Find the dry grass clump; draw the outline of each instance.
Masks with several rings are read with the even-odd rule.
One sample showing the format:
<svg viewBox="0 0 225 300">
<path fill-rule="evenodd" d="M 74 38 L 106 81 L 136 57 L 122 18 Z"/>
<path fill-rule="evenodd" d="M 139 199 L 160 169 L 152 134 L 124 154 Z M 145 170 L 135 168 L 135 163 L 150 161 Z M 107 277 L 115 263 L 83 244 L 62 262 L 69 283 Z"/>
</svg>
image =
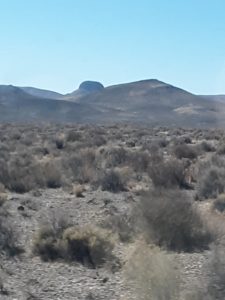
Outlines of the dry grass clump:
<svg viewBox="0 0 225 300">
<path fill-rule="evenodd" d="M 7 198 L 7 194 L 3 192 L 4 193 L 0 192 L 0 207 L 2 207 L 5 203 L 6 202 L 8 197 Z"/>
<path fill-rule="evenodd" d="M 111 258 L 112 254 L 113 244 L 109 237 L 109 233 L 103 230 L 87 226 L 82 228 L 76 227 L 72 227 L 65 230 L 63 234 L 63 239 L 66 244 L 66 256 L 68 256 L 70 260 L 74 260 L 86 265 L 88 265 L 94 268 L 103 265 L 107 260 Z"/>
<path fill-rule="evenodd" d="M 50 227 L 45 226 L 41 227 L 36 236 L 33 242 L 33 253 L 40 256 L 43 261 L 52 261 L 61 258 L 63 258 L 64 252 L 64 245 L 61 241 L 60 239 L 61 235 L 60 232 L 54 232 L 51 227 Z"/>
<path fill-rule="evenodd" d="M 52 188 L 59 188 L 62 184 L 62 179 L 61 172 L 56 161 L 49 161 L 43 164 L 37 162 L 34 158 L 29 161 L 20 156 L 12 159 L 7 163 L 2 164 L 2 167 L 0 173 L 0 180 L 8 190 L 20 193 L 24 193 L 37 188 L 41 188 L 45 187 Z"/>
<path fill-rule="evenodd" d="M 0 182 L 0 192 L 1 194 L 5 194 L 6 192 L 5 186 Z"/>
<path fill-rule="evenodd" d="M 99 228 L 87 226 L 81 227 L 74 227 L 64 222 L 61 224 L 56 222 L 57 226 L 51 223 L 40 228 L 35 236 L 33 243 L 33 253 L 40 256 L 43 261 L 53 261 L 58 259 L 62 259 L 66 261 L 76 261 L 93 268 L 100 266 L 110 259 L 112 255 L 113 243 L 109 236 L 109 232 Z"/>
<path fill-rule="evenodd" d="M 37 232 L 34 237 L 33 244 L 33 253 L 40 256 L 44 261 L 51 261 L 55 260 L 59 258 L 63 258 L 64 249 L 63 244 L 61 241 L 62 237 L 62 235 L 65 229 L 71 226 L 69 222 L 63 216 L 53 213 L 45 224 L 43 224 Z"/>
<path fill-rule="evenodd" d="M 207 285 L 206 290 L 202 293 L 202 297 L 197 298 L 197 300 L 200 299 L 214 300 L 215 299 L 221 300 L 225 299 L 225 247 L 224 240 L 221 240 L 212 247 L 212 252 L 209 261 L 205 267 L 210 273 L 210 276 L 207 281 Z"/>
<path fill-rule="evenodd" d="M 55 160 L 50 160 L 48 161 L 42 165 L 41 172 L 43 174 L 44 184 L 46 187 L 51 188 L 58 188 L 62 186 L 63 184 L 63 180 L 60 165 L 59 161 Z"/>
<path fill-rule="evenodd" d="M 79 151 L 78 152 L 78 153 L 71 156 L 65 157 L 64 162 L 64 167 L 68 170 L 70 170 L 72 177 L 73 181 L 77 182 L 81 184 L 87 183 L 91 183 L 96 181 L 97 173 L 97 162 L 96 153 L 94 149 L 93 149 L 86 148 Z"/>
<path fill-rule="evenodd" d="M 83 146 L 85 147 L 94 148 L 102 146 L 106 144 L 107 143 L 107 139 L 105 136 L 106 133 L 104 128 L 103 127 L 93 126 L 86 126 L 82 132 L 82 140 L 84 144 Z"/>
<path fill-rule="evenodd" d="M 59 160 L 52 158 L 46 159 L 42 161 L 38 159 L 32 154 L 32 150 L 26 152 L 22 147 L 22 151 L 18 149 L 18 152 L 10 156 L 9 160 L 0 160 L 0 183 L 5 186 L 8 190 L 18 193 L 25 193 L 38 188 L 42 188 L 46 187 L 51 188 L 56 188 L 62 186 L 62 169 L 60 166 Z"/>
<path fill-rule="evenodd" d="M 82 136 L 80 132 L 76 130 L 69 130 L 67 133 L 66 138 L 67 142 L 74 142 L 82 140 Z"/>
<path fill-rule="evenodd" d="M 74 187 L 73 185 L 73 189 L 72 193 L 76 195 L 76 197 L 80 197 L 80 198 L 84 197 L 83 194 L 85 191 L 85 187 L 81 185 L 75 185 Z"/>
<path fill-rule="evenodd" d="M 8 189 L 15 192 L 20 193 L 24 193 L 29 191 L 33 189 L 37 186 L 42 185 L 43 181 L 42 175 L 40 170 L 38 166 L 32 158 L 28 155 L 22 153 L 20 156 L 16 156 L 6 163 L 3 163 L 0 173 L 0 180 L 3 185 Z"/>
<path fill-rule="evenodd" d="M 134 215 L 133 214 L 123 213 L 125 214 L 121 214 L 111 215 L 103 221 L 101 225 L 102 227 L 111 230 L 115 235 L 116 233 L 121 242 L 126 243 L 126 242 L 130 242 L 134 239 L 135 235 L 135 227 L 138 225 L 134 223 L 136 220 Z"/>
<path fill-rule="evenodd" d="M 150 247 L 143 242 L 139 242 L 135 248 L 128 261 L 126 265 L 124 274 L 126 282 L 128 286 L 132 293 L 132 298 L 133 296 L 138 300 L 180 300 L 179 295 L 180 283 L 179 272 L 176 265 L 175 260 L 169 255 L 165 252 L 156 247 Z"/>
<path fill-rule="evenodd" d="M 111 168 L 123 165 L 127 162 L 128 156 L 128 154 L 126 150 L 122 147 L 115 147 L 107 149 L 104 153 L 104 156 L 106 160 L 106 168 Z"/>
<path fill-rule="evenodd" d="M 212 236 L 192 203 L 185 193 L 179 190 L 167 190 L 155 190 L 144 195 L 141 199 L 139 206 L 143 220 L 145 223 L 144 230 L 146 238 L 157 245 L 166 249 L 181 252 L 187 252 L 200 251 L 208 248 L 209 243 L 212 241 Z"/>
</svg>

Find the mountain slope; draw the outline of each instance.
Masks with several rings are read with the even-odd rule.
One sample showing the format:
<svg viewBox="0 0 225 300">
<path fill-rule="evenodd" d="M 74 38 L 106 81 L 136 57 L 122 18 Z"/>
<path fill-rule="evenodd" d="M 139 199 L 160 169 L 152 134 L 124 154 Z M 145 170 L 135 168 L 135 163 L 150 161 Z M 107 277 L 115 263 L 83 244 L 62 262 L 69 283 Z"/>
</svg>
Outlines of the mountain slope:
<svg viewBox="0 0 225 300">
<path fill-rule="evenodd" d="M 87 105 L 72 103 L 65 101 L 60 101 L 56 100 L 39 98 L 26 93 L 21 89 L 17 87 L 11 86 L 0 86 L 0 121 L 7 121 L 27 122 L 34 121 L 38 122 L 40 121 L 63 122 L 82 122 L 84 118 L 88 122 L 92 120 L 92 118 L 96 119 L 100 115 L 95 109 L 91 108 Z"/>
<path fill-rule="evenodd" d="M 209 100 L 220 102 L 225 103 L 225 95 L 205 95 L 201 97 L 206 98 Z"/>
<path fill-rule="evenodd" d="M 36 88 L 32 87 L 18 87 L 27 93 L 33 96 L 40 97 L 40 98 L 55 99 L 62 99 L 63 97 L 63 95 L 59 93 L 52 91 L 41 89 Z"/>
<path fill-rule="evenodd" d="M 96 108 L 106 114 L 109 120 L 150 123 L 155 125 L 159 125 L 202 126 L 220 126 L 221 122 L 225 124 L 223 119 L 225 110 L 225 106 L 219 102 L 211 101 L 209 99 L 200 97 L 173 86 L 157 80 L 154 79 L 148 80 L 112 86 L 106 88 L 100 92 L 85 96 L 79 99 L 76 103 L 84 103 Z"/>
<path fill-rule="evenodd" d="M 24 89 L 12 86 L 0 86 L 0 121 L 7 121 L 28 122 L 33 121 L 70 122 L 89 122 L 106 124 L 118 122 L 141 123 L 152 125 L 180 126 L 191 127 L 218 127 L 225 126 L 225 103 L 216 100 L 212 101 L 211 97 L 203 96 L 198 96 L 181 89 L 157 80 L 153 79 L 130 83 L 111 86 L 105 88 L 99 83 L 93 87 L 93 82 L 85 82 L 83 92 L 81 87 L 76 91 L 61 98 L 51 99 L 44 97 L 48 91 L 41 92 L 34 89 L 36 94 L 43 95 L 39 97 L 27 93 Z M 53 94 L 50 90 L 50 98 Z M 56 97 L 61 94 L 56 93 Z"/>
</svg>

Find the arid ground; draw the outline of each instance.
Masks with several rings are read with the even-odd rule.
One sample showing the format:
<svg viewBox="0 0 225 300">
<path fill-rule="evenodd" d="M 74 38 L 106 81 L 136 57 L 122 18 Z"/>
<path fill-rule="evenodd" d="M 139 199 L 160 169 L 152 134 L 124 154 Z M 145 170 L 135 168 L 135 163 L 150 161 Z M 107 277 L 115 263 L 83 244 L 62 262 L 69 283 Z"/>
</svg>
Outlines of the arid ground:
<svg viewBox="0 0 225 300">
<path fill-rule="evenodd" d="M 0 130 L 0 299 L 38 300 L 70 300 L 74 299 L 135 300 L 182 300 L 225 299 L 225 167 L 225 131 L 158 127 L 150 128 L 132 125 L 89 126 L 85 125 L 23 125 L 1 124 Z"/>
</svg>

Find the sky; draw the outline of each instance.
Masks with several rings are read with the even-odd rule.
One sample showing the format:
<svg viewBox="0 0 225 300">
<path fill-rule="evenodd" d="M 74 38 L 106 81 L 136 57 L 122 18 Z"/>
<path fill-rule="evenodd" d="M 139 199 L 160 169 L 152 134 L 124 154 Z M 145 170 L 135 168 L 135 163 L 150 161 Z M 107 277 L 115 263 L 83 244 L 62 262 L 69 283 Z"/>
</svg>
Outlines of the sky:
<svg viewBox="0 0 225 300">
<path fill-rule="evenodd" d="M 139 80 L 155 78 L 198 94 L 225 94 L 225 0 L 153 0 L 6 0 L 0 0 L 0 84 L 11 84 L 21 86 L 33 86 L 65 93 L 75 90 L 83 80 L 94 80 L 102 82 L 105 86 Z"/>
</svg>

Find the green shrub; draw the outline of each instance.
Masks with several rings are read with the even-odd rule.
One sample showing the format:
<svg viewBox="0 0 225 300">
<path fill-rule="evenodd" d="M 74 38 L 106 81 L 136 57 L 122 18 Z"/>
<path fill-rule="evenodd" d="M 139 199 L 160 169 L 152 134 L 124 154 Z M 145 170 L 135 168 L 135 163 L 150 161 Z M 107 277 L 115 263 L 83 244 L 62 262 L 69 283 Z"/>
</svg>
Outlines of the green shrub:
<svg viewBox="0 0 225 300">
<path fill-rule="evenodd" d="M 136 221 L 137 217 L 133 214 L 135 213 L 129 214 L 125 213 L 121 214 L 114 214 L 109 216 L 105 219 L 103 221 L 101 225 L 104 228 L 108 229 L 113 232 L 117 234 L 121 242 L 125 242 L 124 243 L 132 241 L 134 239 L 136 232 L 135 233 Z"/>
<path fill-rule="evenodd" d="M 22 247 L 21 249 L 18 245 L 18 234 L 16 231 L 16 229 L 11 221 L 8 217 L 8 212 L 4 206 L 1 206 L 0 211 L 0 252 L 7 255 L 12 256 L 14 256 L 22 252 Z"/>
<path fill-rule="evenodd" d="M 55 138 L 55 142 L 56 148 L 60 150 L 64 148 L 65 146 L 65 139 L 63 137 L 59 136 Z"/>
<path fill-rule="evenodd" d="M 97 162 L 95 150 L 87 148 L 86 148 L 74 155 L 66 157 L 65 161 L 64 162 L 65 168 L 69 169 L 71 173 L 74 180 L 80 184 L 89 183 L 95 182 L 97 175 Z"/>
<path fill-rule="evenodd" d="M 185 193 L 179 190 L 155 190 L 154 192 L 148 193 L 141 198 L 140 205 L 141 212 L 145 223 L 146 236 L 157 245 L 166 249 L 181 252 L 191 252 L 197 250 L 197 251 L 207 249 L 208 245 L 211 241 L 211 235 L 207 230 L 192 203 L 187 197 Z"/>
<path fill-rule="evenodd" d="M 198 156 L 196 149 L 193 148 L 193 146 L 190 146 L 186 144 L 182 144 L 175 146 L 174 151 L 175 156 L 179 159 L 186 158 L 190 159 L 194 159 L 197 158 L 197 154 Z"/>
<path fill-rule="evenodd" d="M 218 210 L 220 212 L 224 212 L 225 210 L 225 195 L 223 194 L 224 195 L 219 195 L 219 197 L 214 201 L 213 205 L 214 209 Z"/>
<path fill-rule="evenodd" d="M 155 141 L 158 145 L 160 148 L 166 148 L 169 144 L 169 140 L 164 137 L 160 137 L 162 138 L 159 138 Z"/>
<path fill-rule="evenodd" d="M 57 161 L 50 161 L 48 162 L 42 166 L 42 170 L 46 187 L 51 188 L 58 188 L 62 186 L 62 175 L 59 164 Z"/>
<path fill-rule="evenodd" d="M 125 186 L 120 174 L 117 172 L 113 170 L 109 170 L 111 171 L 105 173 L 102 178 L 101 181 L 101 187 L 103 191 L 107 191 L 115 193 L 122 191 L 126 191 Z"/>
<path fill-rule="evenodd" d="M 211 166 L 207 169 L 205 169 L 205 171 L 199 179 L 197 190 L 197 194 L 199 199 L 206 198 L 204 199 L 212 198 L 216 198 L 217 196 L 225 191 L 225 172 L 223 168 L 220 168 L 215 166 Z"/>
<path fill-rule="evenodd" d="M 192 143 L 192 140 L 190 136 L 183 136 L 181 139 L 183 143 L 190 144 Z"/>
<path fill-rule="evenodd" d="M 205 152 L 212 152 L 216 151 L 215 147 L 210 143 L 205 141 L 202 141 L 200 145 L 201 150 L 203 150 Z"/>
<path fill-rule="evenodd" d="M 64 255 L 62 245 L 58 242 L 60 241 L 59 239 L 54 233 L 50 227 L 42 227 L 39 231 L 35 238 L 33 242 L 33 253 L 40 256 L 41 257 L 43 261 L 53 261 L 60 258 L 63 258 Z"/>
<path fill-rule="evenodd" d="M 146 172 L 148 169 L 151 157 L 150 157 L 149 153 L 148 153 L 144 151 L 140 151 L 138 152 L 134 152 L 130 153 L 130 157 L 129 159 L 132 166 L 134 170 L 134 171 L 139 172 Z"/>
<path fill-rule="evenodd" d="M 1 142 L 0 145 L 0 158 L 4 161 L 5 161 L 9 160 L 10 156 L 10 150 L 9 146 L 5 143 Z"/>
<path fill-rule="evenodd" d="M 57 213 L 53 212 L 49 217 L 47 221 L 39 229 L 34 235 L 33 244 L 33 253 L 40 256 L 42 260 L 47 261 L 51 261 L 55 260 L 59 258 L 64 258 L 65 251 L 64 246 L 62 242 L 62 237 L 64 230 L 71 226 L 71 225 L 68 221 L 64 216 Z"/>
<path fill-rule="evenodd" d="M 186 182 L 185 165 L 181 162 L 177 160 L 173 159 L 174 160 L 166 161 L 167 162 L 161 161 L 150 164 L 148 172 L 150 178 L 151 178 L 152 182 L 155 187 L 161 187 L 170 188 L 175 187 L 184 188 L 188 188 L 190 187 L 188 183 Z"/>
<path fill-rule="evenodd" d="M 110 168 L 123 165 L 127 162 L 128 156 L 128 154 L 126 150 L 122 147 L 113 147 L 115 148 L 108 149 L 104 154 L 106 161 L 106 167 L 109 168 Z"/>
<path fill-rule="evenodd" d="M 20 193 L 24 193 L 30 191 L 36 187 L 43 186 L 44 182 L 43 181 L 43 177 L 39 166 L 35 162 L 33 158 L 28 155 L 24 157 L 22 153 L 13 158 L 9 161 L 3 165 L 3 167 L 0 172 L 0 180 L 3 185 L 8 189 L 15 192 Z"/>
<path fill-rule="evenodd" d="M 220 143 L 220 144 L 217 149 L 217 153 L 220 155 L 225 155 L 225 143 Z"/>
<path fill-rule="evenodd" d="M 82 137 L 81 133 L 75 130 L 70 130 L 67 134 L 66 140 L 69 142 L 72 142 L 79 141 L 83 138 Z"/>
</svg>

